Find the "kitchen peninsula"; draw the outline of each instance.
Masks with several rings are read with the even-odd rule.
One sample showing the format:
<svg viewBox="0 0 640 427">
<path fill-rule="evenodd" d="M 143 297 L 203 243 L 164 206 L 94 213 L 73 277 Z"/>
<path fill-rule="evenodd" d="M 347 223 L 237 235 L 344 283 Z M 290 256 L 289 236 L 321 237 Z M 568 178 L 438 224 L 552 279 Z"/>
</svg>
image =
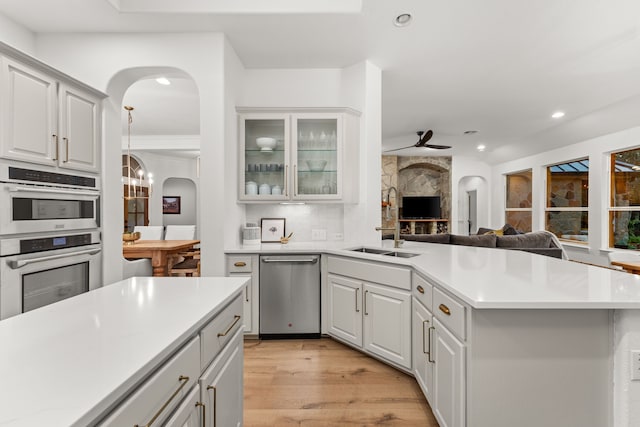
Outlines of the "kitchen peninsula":
<svg viewBox="0 0 640 427">
<path fill-rule="evenodd" d="M 234 267 L 234 260 L 249 266 L 265 254 L 306 253 L 322 254 L 322 332 L 403 371 L 415 376 L 441 426 L 491 427 L 520 425 L 613 426 L 613 343 L 616 311 L 640 309 L 640 276 L 530 253 L 491 248 L 409 242 L 399 249 L 392 248 L 390 240 L 364 247 L 371 250 L 363 253 L 362 245 L 332 242 L 269 244 L 251 247 L 227 248 L 227 266 Z M 258 282 L 253 292 L 260 292 Z"/>
<path fill-rule="evenodd" d="M 31 426 L 143 425 L 153 419 L 159 424 L 167 420 L 182 425 L 189 420 L 198 419 L 201 411 L 206 411 L 207 418 L 214 416 L 222 426 L 229 420 L 242 420 L 242 329 L 239 320 L 242 310 L 241 292 L 247 280 L 243 278 L 149 278 L 129 279 L 4 320 L 0 322 L 0 378 L 0 425 Z M 218 408 L 210 403 L 210 387 L 217 387 Z M 232 390 L 218 385 L 234 384 Z"/>
</svg>

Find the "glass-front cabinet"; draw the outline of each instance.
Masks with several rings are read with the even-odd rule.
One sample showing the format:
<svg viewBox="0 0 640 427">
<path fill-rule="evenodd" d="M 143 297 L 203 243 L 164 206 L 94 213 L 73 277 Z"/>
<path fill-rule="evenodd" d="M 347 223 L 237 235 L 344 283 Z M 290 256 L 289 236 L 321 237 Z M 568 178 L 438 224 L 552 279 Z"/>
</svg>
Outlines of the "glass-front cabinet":
<svg viewBox="0 0 640 427">
<path fill-rule="evenodd" d="M 255 113 L 243 111 L 240 115 L 240 152 L 239 201 L 270 201 L 274 202 L 291 200 L 306 201 L 344 201 L 343 188 L 343 164 L 345 153 L 343 148 L 345 135 L 355 136 L 357 133 L 345 131 L 345 113 L 337 112 Z M 357 147 L 359 141 L 355 140 L 352 144 Z M 357 158 L 352 163 L 357 164 Z"/>
</svg>

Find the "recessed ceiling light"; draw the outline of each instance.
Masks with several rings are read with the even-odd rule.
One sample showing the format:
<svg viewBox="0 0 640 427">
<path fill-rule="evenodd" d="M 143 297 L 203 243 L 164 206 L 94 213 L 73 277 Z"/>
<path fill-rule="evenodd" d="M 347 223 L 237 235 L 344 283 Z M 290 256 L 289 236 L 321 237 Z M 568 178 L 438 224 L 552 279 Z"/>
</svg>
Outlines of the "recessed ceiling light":
<svg viewBox="0 0 640 427">
<path fill-rule="evenodd" d="M 481 152 L 485 150 L 486 148 L 487 147 L 483 144 L 479 144 L 477 147 L 477 150 Z"/>
<path fill-rule="evenodd" d="M 476 130 L 466 130 L 468 131 L 464 131 L 465 136 L 466 135 L 469 135 L 478 133 L 478 131 Z"/>
<path fill-rule="evenodd" d="M 170 85 L 171 83 L 167 78 L 161 77 L 156 79 L 156 82 L 162 85 Z"/>
<path fill-rule="evenodd" d="M 393 21 L 395 26 L 400 27 L 404 27 L 408 25 L 409 25 L 412 20 L 412 15 L 408 13 L 404 13 L 399 15 Z"/>
<path fill-rule="evenodd" d="M 558 112 L 553 113 L 551 117 L 555 119 L 561 118 L 565 116 L 565 113 L 561 111 L 556 111 Z"/>
</svg>

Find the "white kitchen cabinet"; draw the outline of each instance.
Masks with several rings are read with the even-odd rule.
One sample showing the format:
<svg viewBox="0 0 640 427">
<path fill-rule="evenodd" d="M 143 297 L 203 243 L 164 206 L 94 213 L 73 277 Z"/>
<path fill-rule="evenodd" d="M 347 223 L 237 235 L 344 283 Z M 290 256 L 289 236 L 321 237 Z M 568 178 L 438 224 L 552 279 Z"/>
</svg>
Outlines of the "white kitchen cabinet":
<svg viewBox="0 0 640 427">
<path fill-rule="evenodd" d="M 328 293 L 329 297 L 328 318 L 328 333 L 358 347 L 362 347 L 363 343 L 363 338 L 362 331 L 363 327 L 362 314 L 362 303 L 361 299 L 362 291 L 362 282 L 353 280 L 347 278 L 329 274 L 328 277 Z"/>
<path fill-rule="evenodd" d="M 356 202 L 358 193 L 354 181 L 358 178 L 359 113 L 349 109 L 299 109 L 293 110 L 271 109 L 249 109 L 239 108 L 239 200 L 250 202 L 275 202 L 292 200 L 309 201 L 331 201 Z M 259 138 L 271 138 L 273 146 L 264 146 L 259 142 Z M 348 189 L 344 182 L 349 182 Z"/>
<path fill-rule="evenodd" d="M 407 291 L 371 284 L 365 282 L 363 297 L 364 341 L 364 348 L 369 352 L 382 357 L 406 368 L 411 369 L 411 296 Z"/>
<path fill-rule="evenodd" d="M 94 172 L 99 171 L 100 127 L 100 98 L 80 89 L 64 84 L 59 85 L 59 135 L 60 153 L 58 162 L 59 166 L 64 168 Z"/>
<path fill-rule="evenodd" d="M 413 301 L 412 341 L 413 363 L 413 371 L 415 378 L 428 401 L 433 402 L 433 379 L 434 365 L 432 357 L 431 338 L 430 340 L 433 323 L 433 317 L 429 310 L 426 309 L 418 299 L 414 298 Z"/>
<path fill-rule="evenodd" d="M 0 155 L 4 158 L 47 165 L 59 168 L 95 172 L 99 172 L 101 101 L 104 95 L 21 53 L 15 52 L 6 46 L 1 44 L 0 51 L 10 55 L 1 56 L 0 117 L 3 124 L 0 139 Z"/>
<path fill-rule="evenodd" d="M 432 348 L 434 364 L 433 389 L 432 410 L 441 427 L 463 427 L 465 423 L 465 346 L 435 318 L 433 330 Z"/>
<path fill-rule="evenodd" d="M 229 277 L 251 277 L 250 281 L 245 287 L 243 294 L 243 322 L 245 335 L 257 335 L 259 328 L 259 317 L 258 313 L 259 307 L 258 301 L 259 291 L 258 255 L 226 255 L 226 275 Z"/>
<path fill-rule="evenodd" d="M 396 266 L 352 260 L 347 258 L 328 257 L 328 333 L 333 336 L 370 354 L 380 357 L 397 366 L 411 371 L 411 296 L 408 291 L 410 284 L 409 270 Z M 372 283 L 368 281 L 376 276 L 380 282 Z"/>
<path fill-rule="evenodd" d="M 234 336 L 227 347 L 223 350 L 201 377 L 200 382 L 201 400 L 206 408 L 205 426 L 241 427 L 243 420 L 243 333 L 239 330 Z"/>
</svg>

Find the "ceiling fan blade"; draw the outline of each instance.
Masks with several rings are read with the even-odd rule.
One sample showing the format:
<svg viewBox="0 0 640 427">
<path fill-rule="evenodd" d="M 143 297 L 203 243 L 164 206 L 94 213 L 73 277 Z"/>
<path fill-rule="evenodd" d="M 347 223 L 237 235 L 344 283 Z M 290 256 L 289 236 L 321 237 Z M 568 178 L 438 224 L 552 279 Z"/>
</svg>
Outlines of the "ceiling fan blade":
<svg viewBox="0 0 640 427">
<path fill-rule="evenodd" d="M 386 154 L 386 152 L 390 152 L 397 151 L 409 148 L 414 148 L 418 145 L 410 145 L 412 146 L 405 147 L 384 151 Z"/>
<path fill-rule="evenodd" d="M 427 144 L 423 147 L 427 148 L 438 149 L 447 149 L 451 148 L 451 146 L 441 145 Z"/>
</svg>

